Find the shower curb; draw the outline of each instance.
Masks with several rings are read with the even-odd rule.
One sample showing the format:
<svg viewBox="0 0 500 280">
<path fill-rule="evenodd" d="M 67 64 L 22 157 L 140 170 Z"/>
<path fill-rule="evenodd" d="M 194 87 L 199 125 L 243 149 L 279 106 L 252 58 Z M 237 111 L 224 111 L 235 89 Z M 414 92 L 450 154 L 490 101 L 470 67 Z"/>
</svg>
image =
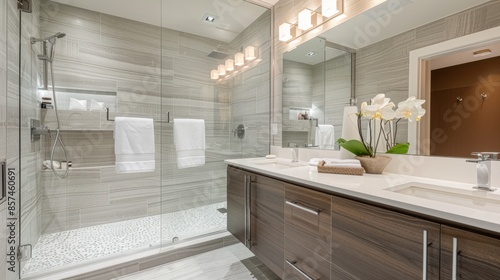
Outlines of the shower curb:
<svg viewBox="0 0 500 280">
<path fill-rule="evenodd" d="M 196 255 L 235 244 L 239 241 L 235 237 L 229 234 L 229 235 L 211 240 L 198 243 L 181 248 L 171 250 L 135 260 L 126 262 L 75 276 L 63 279 L 72 280 L 86 280 L 90 279 L 95 280 L 107 280 L 123 276 L 141 271 L 188 257 Z"/>
</svg>

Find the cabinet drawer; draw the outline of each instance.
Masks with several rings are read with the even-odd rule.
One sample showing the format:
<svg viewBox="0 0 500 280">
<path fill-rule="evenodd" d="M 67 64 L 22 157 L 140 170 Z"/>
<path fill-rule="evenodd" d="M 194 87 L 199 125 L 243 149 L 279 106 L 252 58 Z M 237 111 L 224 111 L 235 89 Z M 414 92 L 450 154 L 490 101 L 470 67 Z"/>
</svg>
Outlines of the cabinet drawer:
<svg viewBox="0 0 500 280">
<path fill-rule="evenodd" d="M 300 244 L 288 238 L 285 238 L 285 280 L 309 280 L 311 279 L 330 280 L 330 264 L 328 260 L 326 260 L 317 254 L 305 248 Z"/>
<path fill-rule="evenodd" d="M 286 185 L 285 192 L 285 237 L 299 243 L 328 261 L 330 261 L 331 235 L 331 195 L 300 187 L 290 185 Z"/>
</svg>

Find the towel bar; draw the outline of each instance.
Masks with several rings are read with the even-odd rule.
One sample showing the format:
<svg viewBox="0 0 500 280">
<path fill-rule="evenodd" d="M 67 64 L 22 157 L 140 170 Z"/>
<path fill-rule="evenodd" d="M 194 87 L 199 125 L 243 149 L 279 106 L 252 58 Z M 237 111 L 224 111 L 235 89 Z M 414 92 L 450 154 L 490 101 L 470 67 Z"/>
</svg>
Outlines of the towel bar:
<svg viewBox="0 0 500 280">
<path fill-rule="evenodd" d="M 167 112 L 167 121 L 154 121 L 157 123 L 169 123 L 173 123 L 173 121 L 171 122 L 170 119 L 170 112 Z M 115 121 L 114 119 L 110 119 L 109 114 L 109 108 L 105 108 L 106 110 L 106 120 L 109 121 Z"/>
</svg>

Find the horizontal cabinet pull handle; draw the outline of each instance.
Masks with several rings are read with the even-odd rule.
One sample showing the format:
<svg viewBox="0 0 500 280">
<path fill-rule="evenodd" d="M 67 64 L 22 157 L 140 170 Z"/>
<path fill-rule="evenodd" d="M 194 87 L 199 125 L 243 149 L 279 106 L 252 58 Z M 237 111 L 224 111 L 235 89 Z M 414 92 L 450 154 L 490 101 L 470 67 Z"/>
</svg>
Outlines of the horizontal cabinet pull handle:
<svg viewBox="0 0 500 280">
<path fill-rule="evenodd" d="M 285 262 L 297 271 L 302 275 L 309 280 L 320 280 L 319 278 L 315 279 L 306 274 L 306 273 L 295 265 L 297 263 L 296 261 L 292 261 L 286 260 L 287 261 Z"/>
<path fill-rule="evenodd" d="M 294 207 L 302 210 L 315 215 L 319 215 L 321 211 L 320 209 L 315 209 L 305 206 L 302 204 L 298 202 L 294 201 L 290 201 L 286 200 L 286 204 L 287 204 Z"/>
</svg>

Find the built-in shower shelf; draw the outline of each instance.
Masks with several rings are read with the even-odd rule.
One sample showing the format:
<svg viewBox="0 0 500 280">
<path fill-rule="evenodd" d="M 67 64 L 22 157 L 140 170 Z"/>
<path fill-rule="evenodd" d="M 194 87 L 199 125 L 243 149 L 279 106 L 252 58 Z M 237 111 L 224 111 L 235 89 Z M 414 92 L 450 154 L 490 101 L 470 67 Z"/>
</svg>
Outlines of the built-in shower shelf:
<svg viewBox="0 0 500 280">
<path fill-rule="evenodd" d="M 58 111 L 60 122 L 61 130 L 85 130 L 108 131 L 112 131 L 114 127 L 113 123 L 106 121 L 106 112 L 90 111 L 82 111 L 62 110 Z M 51 109 L 41 109 L 41 119 L 42 125 L 53 129 L 57 127 L 56 117 L 55 114 L 55 110 Z"/>
</svg>

